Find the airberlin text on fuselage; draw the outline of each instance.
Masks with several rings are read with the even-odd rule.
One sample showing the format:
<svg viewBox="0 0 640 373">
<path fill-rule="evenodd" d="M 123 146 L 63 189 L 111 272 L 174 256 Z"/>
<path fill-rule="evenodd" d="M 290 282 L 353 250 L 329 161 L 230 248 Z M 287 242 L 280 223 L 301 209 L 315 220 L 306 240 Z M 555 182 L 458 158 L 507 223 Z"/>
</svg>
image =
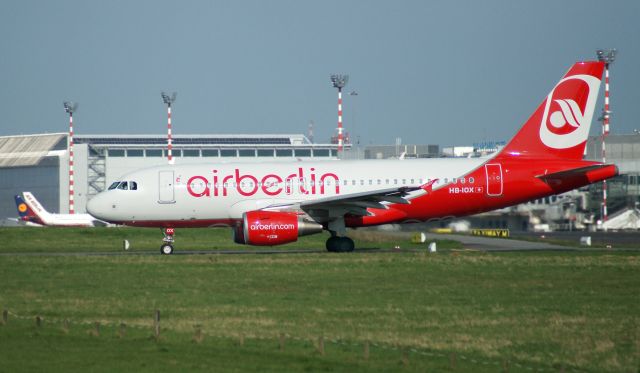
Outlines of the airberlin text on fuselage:
<svg viewBox="0 0 640 373">
<path fill-rule="evenodd" d="M 237 167 L 232 173 L 224 175 L 219 174 L 214 168 L 209 176 L 199 175 L 191 176 L 187 182 L 187 192 L 194 197 L 226 197 L 229 191 L 234 190 L 242 196 L 252 196 L 260 191 L 269 196 L 275 196 L 283 194 L 290 195 L 294 193 L 294 186 L 300 194 L 308 195 L 325 194 L 330 186 L 335 188 L 335 195 L 340 193 L 339 177 L 331 172 L 316 175 L 314 167 L 309 169 L 309 176 L 305 175 L 304 169 L 300 167 L 297 171 L 286 175 L 269 174 L 257 176 L 250 173 L 244 173 Z M 180 182 L 180 177 L 175 181 Z"/>
</svg>

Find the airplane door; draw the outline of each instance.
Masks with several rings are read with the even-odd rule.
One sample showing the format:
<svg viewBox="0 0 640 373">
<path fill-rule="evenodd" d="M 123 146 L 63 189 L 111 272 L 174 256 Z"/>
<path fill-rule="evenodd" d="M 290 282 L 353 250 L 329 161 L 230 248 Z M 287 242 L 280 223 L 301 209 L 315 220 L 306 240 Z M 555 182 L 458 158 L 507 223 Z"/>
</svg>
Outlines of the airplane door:
<svg viewBox="0 0 640 373">
<path fill-rule="evenodd" d="M 175 203 L 174 190 L 174 171 L 159 171 L 159 197 L 158 202 L 162 204 L 166 204 Z"/>
<path fill-rule="evenodd" d="M 498 196 L 502 195 L 503 191 L 503 181 L 501 164 L 485 164 L 486 180 L 486 192 L 488 196 Z"/>
</svg>

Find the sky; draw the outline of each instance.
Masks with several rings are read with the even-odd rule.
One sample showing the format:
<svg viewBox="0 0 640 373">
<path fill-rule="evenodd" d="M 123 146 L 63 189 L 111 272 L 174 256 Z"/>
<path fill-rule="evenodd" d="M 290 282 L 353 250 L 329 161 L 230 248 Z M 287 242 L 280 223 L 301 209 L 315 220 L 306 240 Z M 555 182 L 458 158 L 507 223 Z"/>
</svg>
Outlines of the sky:
<svg viewBox="0 0 640 373">
<path fill-rule="evenodd" d="M 619 54 L 611 69 L 611 125 L 613 134 L 626 134 L 640 128 L 640 1 L 425 1 L 324 1 L 221 1 L 111 0 L 0 1 L 0 136 L 68 131 L 68 119 L 62 104 L 66 99 L 80 103 L 74 118 L 76 134 L 162 134 L 166 132 L 166 110 L 159 92 L 178 92 L 172 115 L 174 134 L 281 133 L 307 133 L 309 121 L 313 120 L 315 142 L 327 142 L 337 128 L 337 93 L 328 79 L 331 73 L 349 74 L 349 81 L 344 91 L 344 128 L 363 144 L 394 144 L 397 137 L 406 144 L 470 145 L 478 141 L 509 140 L 574 61 L 594 59 L 596 48 L 618 48 Z M 591 133 L 598 134 L 600 122 L 593 121 Z"/>
</svg>

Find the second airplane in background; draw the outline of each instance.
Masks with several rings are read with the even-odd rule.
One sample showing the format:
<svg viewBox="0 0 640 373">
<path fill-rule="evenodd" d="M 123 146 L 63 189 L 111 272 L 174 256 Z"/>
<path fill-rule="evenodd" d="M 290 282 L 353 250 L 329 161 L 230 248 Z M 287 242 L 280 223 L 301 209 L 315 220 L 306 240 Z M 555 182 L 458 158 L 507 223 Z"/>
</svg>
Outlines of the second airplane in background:
<svg viewBox="0 0 640 373">
<path fill-rule="evenodd" d="M 23 192 L 22 195 L 17 195 L 14 197 L 19 216 L 21 221 L 28 225 L 39 226 L 74 227 L 85 227 L 104 226 L 109 224 L 99 220 L 88 214 L 57 214 L 48 212 L 35 197 L 31 192 Z"/>
</svg>

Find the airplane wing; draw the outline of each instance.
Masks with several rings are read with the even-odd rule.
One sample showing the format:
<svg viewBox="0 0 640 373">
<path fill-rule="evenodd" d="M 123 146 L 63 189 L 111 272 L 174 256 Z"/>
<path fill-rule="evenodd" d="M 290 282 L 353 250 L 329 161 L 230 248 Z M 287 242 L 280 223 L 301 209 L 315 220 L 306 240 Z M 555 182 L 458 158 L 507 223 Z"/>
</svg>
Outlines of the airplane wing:
<svg viewBox="0 0 640 373">
<path fill-rule="evenodd" d="M 403 204 L 409 204 L 410 200 L 405 197 L 411 192 L 423 189 L 422 187 L 405 187 L 379 189 L 379 190 L 327 197 L 313 200 L 282 204 L 271 205 L 263 209 L 274 210 L 298 209 L 305 212 L 317 221 L 322 221 L 327 219 L 325 217 L 348 214 L 360 216 L 366 216 L 371 215 L 366 208 L 387 209 L 387 205 L 383 204 L 385 202 Z"/>
</svg>

